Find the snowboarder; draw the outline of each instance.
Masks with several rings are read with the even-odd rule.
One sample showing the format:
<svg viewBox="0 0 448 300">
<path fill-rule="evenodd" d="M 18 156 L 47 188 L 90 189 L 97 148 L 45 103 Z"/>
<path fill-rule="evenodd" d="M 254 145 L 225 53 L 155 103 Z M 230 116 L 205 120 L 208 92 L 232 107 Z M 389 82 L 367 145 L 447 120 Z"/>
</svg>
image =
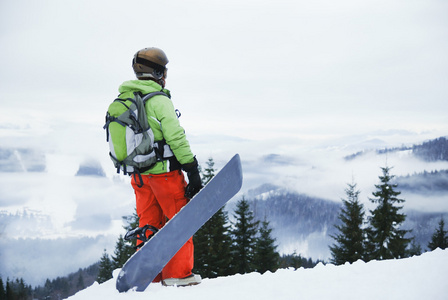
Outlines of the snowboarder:
<svg viewBox="0 0 448 300">
<path fill-rule="evenodd" d="M 184 131 L 179 122 L 178 117 L 171 100 L 169 90 L 165 89 L 167 74 L 166 66 L 168 62 L 166 54 L 160 49 L 153 47 L 140 50 L 136 53 L 132 61 L 132 66 L 138 80 L 129 80 L 120 85 L 119 90 L 121 99 L 132 98 L 134 92 L 140 92 L 144 95 L 152 92 L 161 91 L 167 95 L 157 95 L 148 100 L 146 107 L 148 122 L 154 133 L 154 139 L 157 143 L 159 151 L 164 151 L 164 158 L 168 156 L 166 151 L 171 154 L 170 158 L 156 162 L 153 166 L 139 170 L 141 176 L 133 176 L 131 181 L 136 197 L 136 208 L 140 227 L 147 225 L 153 226 L 159 229 L 170 219 L 202 188 L 202 184 L 198 168 L 198 163 L 192 152 Z M 168 263 L 154 281 L 167 286 L 181 286 L 198 284 L 202 281 L 200 276 L 192 273 L 194 259 L 193 255 L 194 251 L 192 237 L 187 242 Z M 186 172 L 189 182 L 187 186 L 182 170 Z"/>
</svg>

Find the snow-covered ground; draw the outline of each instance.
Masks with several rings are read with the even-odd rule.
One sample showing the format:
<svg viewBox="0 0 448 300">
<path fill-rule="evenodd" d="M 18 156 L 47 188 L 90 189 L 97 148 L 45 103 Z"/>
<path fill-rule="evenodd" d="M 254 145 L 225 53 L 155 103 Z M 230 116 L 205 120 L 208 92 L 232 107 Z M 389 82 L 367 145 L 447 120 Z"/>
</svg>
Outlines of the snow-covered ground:
<svg viewBox="0 0 448 300">
<path fill-rule="evenodd" d="M 314 269 L 281 269 L 274 273 L 266 273 L 262 275 L 255 273 L 210 279 L 204 279 L 202 283 L 197 286 L 181 288 L 173 287 L 164 287 L 159 284 L 150 285 L 145 292 L 138 292 L 132 291 L 120 294 L 115 288 L 115 278 L 100 285 L 96 283 L 90 287 L 69 298 L 70 300 L 109 299 L 172 299 L 192 300 L 211 299 L 215 300 L 226 299 L 255 299 L 259 300 L 266 299 L 354 299 L 358 300 L 401 299 L 419 299 L 444 300 L 448 299 L 448 250 L 437 250 L 407 259 L 364 262 L 360 261 L 340 266 L 318 264 Z M 117 269 L 113 275 L 119 274 Z"/>
</svg>

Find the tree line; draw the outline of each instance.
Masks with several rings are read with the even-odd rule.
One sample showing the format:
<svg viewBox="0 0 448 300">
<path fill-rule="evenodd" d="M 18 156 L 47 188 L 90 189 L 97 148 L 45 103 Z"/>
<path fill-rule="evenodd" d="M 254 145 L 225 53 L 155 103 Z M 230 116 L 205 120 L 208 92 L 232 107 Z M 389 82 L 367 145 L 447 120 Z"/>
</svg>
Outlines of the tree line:
<svg viewBox="0 0 448 300">
<path fill-rule="evenodd" d="M 331 262 L 338 265 L 348 262 L 350 263 L 360 260 L 364 261 L 403 258 L 422 254 L 421 245 L 416 245 L 410 235 L 412 230 L 403 229 L 402 225 L 406 218 L 405 214 L 401 212 L 405 200 L 398 198 L 401 192 L 397 190 L 398 185 L 392 181 L 395 176 L 390 174 L 391 167 L 383 167 L 379 185 L 375 185 L 376 189 L 369 200 L 376 205 L 375 209 L 369 211 L 370 215 L 366 217 L 366 213 L 364 207 L 359 200 L 360 191 L 356 187 L 356 183 L 352 182 L 345 190 L 347 199 L 342 199 L 343 205 L 339 217 L 342 225 L 335 225 L 339 233 L 333 236 L 335 242 L 330 248 L 332 256 Z M 444 226 L 444 222 L 442 218 L 427 247 L 431 250 L 438 248 L 444 249 L 448 247 L 448 236 Z"/>
<path fill-rule="evenodd" d="M 32 287 L 31 285 L 27 285 L 22 278 L 11 280 L 8 277 L 5 283 L 0 276 L 0 300 L 8 300 L 49 299 L 64 299 L 89 286 L 95 281 L 98 273 L 99 265 L 100 264 L 96 263 L 86 268 L 81 269 L 64 277 L 58 277 L 52 280 L 47 279 L 43 286 Z"/>
</svg>

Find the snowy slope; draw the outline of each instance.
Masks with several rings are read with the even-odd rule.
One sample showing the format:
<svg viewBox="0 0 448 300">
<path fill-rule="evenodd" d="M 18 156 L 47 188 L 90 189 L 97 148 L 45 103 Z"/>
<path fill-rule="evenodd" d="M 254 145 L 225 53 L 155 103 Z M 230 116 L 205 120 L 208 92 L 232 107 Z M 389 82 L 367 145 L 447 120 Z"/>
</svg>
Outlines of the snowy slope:
<svg viewBox="0 0 448 300">
<path fill-rule="evenodd" d="M 448 250 L 437 250 L 416 257 L 398 260 L 376 261 L 365 263 L 361 261 L 340 266 L 318 264 L 314 269 L 284 269 L 262 275 L 255 273 L 210 279 L 204 279 L 201 285 L 186 288 L 164 287 L 159 284 L 150 285 L 146 291 L 141 293 L 131 291 L 127 293 L 119 294 L 115 289 L 115 279 L 100 285 L 96 283 L 68 299 L 74 300 L 79 299 L 85 300 L 94 299 L 168 299 L 197 300 L 213 298 L 215 300 L 226 299 L 270 299 L 361 299 L 365 300 L 392 299 L 429 299 L 434 300 L 441 299 L 448 300 Z"/>
</svg>

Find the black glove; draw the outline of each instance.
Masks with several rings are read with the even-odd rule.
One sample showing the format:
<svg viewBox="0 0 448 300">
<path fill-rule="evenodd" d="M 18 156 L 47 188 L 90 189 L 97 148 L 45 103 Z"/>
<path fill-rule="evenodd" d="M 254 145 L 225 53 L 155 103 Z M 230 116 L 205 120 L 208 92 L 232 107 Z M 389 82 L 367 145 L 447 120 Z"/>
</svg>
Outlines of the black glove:
<svg viewBox="0 0 448 300">
<path fill-rule="evenodd" d="M 193 163 L 185 164 L 181 167 L 187 174 L 187 175 L 189 182 L 185 190 L 185 197 L 190 199 L 202 189 L 202 181 L 199 173 L 197 161 L 195 157 Z"/>
</svg>

